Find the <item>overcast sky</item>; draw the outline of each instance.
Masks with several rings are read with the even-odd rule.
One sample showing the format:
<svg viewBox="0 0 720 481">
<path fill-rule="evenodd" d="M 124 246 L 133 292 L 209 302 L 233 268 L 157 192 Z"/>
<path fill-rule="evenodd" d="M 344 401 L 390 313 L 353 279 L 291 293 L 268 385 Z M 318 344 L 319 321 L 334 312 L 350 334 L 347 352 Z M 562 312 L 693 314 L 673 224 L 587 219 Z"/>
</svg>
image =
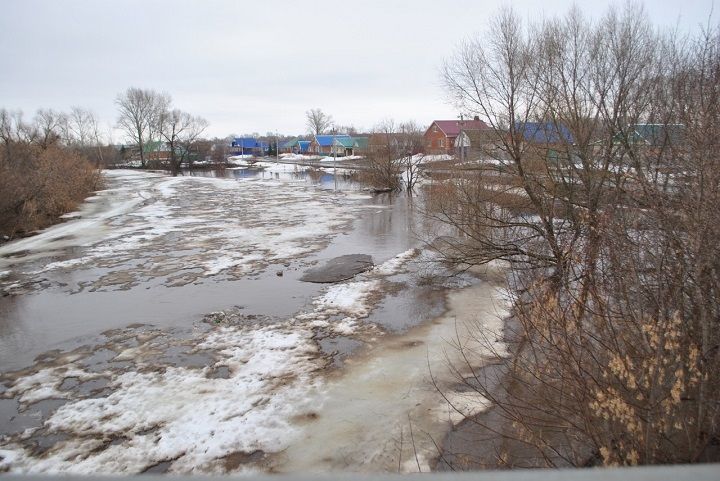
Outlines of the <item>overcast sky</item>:
<svg viewBox="0 0 720 481">
<path fill-rule="evenodd" d="M 455 118 L 457 113 L 446 101 L 438 76 L 444 58 L 465 38 L 483 31 L 491 15 L 507 2 L 498 0 L 408 1 L 328 1 L 134 0 L 130 1 L 2 0 L 0 4 L 0 107 L 23 110 L 28 117 L 40 107 L 67 110 L 74 105 L 90 108 L 110 127 L 116 120 L 114 100 L 118 93 L 131 86 L 154 89 L 172 94 L 175 106 L 208 119 L 210 136 L 270 131 L 296 135 L 305 131 L 304 111 L 317 106 L 333 116 L 338 124 L 369 128 L 383 119 L 415 120 L 424 125 L 437 118 Z M 706 22 L 713 0 L 649 0 L 644 3 L 650 17 L 657 25 L 686 31 Z M 524 0 L 511 2 L 521 15 L 536 19 L 564 13 L 573 2 L 560 0 Z M 600 17 L 610 3 L 594 0 L 575 1 L 592 18 Z"/>
</svg>

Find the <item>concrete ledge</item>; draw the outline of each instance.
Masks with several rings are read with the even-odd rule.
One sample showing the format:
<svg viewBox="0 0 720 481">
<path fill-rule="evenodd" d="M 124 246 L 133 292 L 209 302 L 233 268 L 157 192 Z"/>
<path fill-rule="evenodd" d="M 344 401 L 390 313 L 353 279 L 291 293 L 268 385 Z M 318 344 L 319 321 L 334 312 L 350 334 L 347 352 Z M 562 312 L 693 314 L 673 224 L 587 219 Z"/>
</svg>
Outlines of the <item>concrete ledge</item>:
<svg viewBox="0 0 720 481">
<path fill-rule="evenodd" d="M 230 480 L 247 481 L 413 481 L 425 480 L 446 481 L 622 481 L 720 481 L 720 464 L 696 464 L 694 465 L 678 465 L 617 468 L 562 469 L 558 470 L 546 469 L 462 472 L 425 473 L 401 475 L 388 474 L 384 475 L 358 474 L 326 474 L 215 476 L 202 476 L 144 475 L 132 476 L 133 481 L 226 481 Z M 52 476 L 26 475 L 1 475 L 3 481 L 41 481 L 78 479 L 104 481 L 121 481 L 129 478 L 121 476 L 72 475 Z"/>
</svg>

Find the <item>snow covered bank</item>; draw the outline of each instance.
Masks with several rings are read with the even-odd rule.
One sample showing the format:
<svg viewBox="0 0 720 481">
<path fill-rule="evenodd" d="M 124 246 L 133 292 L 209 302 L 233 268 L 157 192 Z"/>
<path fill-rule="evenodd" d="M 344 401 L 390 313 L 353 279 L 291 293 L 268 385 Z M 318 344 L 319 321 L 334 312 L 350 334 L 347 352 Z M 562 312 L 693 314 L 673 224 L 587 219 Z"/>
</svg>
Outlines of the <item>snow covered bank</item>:
<svg viewBox="0 0 720 481">
<path fill-rule="evenodd" d="M 326 156 L 319 159 L 320 162 L 331 162 L 338 161 L 357 160 L 366 158 L 363 156 L 353 155 L 351 156 L 338 156 L 337 158 L 332 156 Z"/>
<path fill-rule="evenodd" d="M 321 156 L 313 155 L 299 154 L 287 153 L 283 153 L 285 154 L 280 154 L 280 158 L 284 160 L 293 161 L 299 161 L 318 160 Z"/>
</svg>

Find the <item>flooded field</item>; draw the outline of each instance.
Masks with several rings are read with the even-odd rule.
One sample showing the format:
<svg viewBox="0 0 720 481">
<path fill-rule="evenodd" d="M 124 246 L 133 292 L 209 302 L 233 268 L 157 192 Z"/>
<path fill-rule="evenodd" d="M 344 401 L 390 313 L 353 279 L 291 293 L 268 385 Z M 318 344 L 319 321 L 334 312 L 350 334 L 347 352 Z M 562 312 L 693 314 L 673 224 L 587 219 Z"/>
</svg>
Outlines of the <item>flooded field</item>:
<svg viewBox="0 0 720 481">
<path fill-rule="evenodd" d="M 113 473 L 165 472 L 188 473 L 335 471 L 383 472 L 429 470 L 438 454 L 436 445 L 462 416 L 444 398 L 451 398 L 469 414 L 484 408 L 483 399 L 461 397 L 452 365 L 462 361 L 454 347 L 471 324 L 490 333 L 499 332 L 504 309 L 497 286 L 484 276 L 451 275 L 433 262 L 421 239 L 428 234 L 418 201 L 399 195 L 370 195 L 343 175 L 280 164 L 175 177 L 135 171 L 106 171 L 106 186 L 64 222 L 35 236 L 0 246 L 0 472 Z M 375 266 L 346 281 L 324 284 L 299 281 L 305 270 L 347 254 L 370 254 Z"/>
</svg>

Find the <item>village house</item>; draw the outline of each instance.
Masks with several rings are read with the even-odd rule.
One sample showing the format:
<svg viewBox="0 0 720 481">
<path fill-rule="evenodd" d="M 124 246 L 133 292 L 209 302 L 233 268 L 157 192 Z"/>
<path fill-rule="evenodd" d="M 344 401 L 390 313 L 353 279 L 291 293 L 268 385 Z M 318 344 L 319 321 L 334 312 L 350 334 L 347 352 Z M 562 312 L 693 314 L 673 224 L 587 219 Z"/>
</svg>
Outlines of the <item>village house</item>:
<svg viewBox="0 0 720 481">
<path fill-rule="evenodd" d="M 349 134 L 329 134 L 325 135 L 315 135 L 309 147 L 309 151 L 316 154 L 344 156 L 349 155 L 354 155 L 356 146 L 356 141 Z"/>
<path fill-rule="evenodd" d="M 652 124 L 647 123 L 630 125 L 624 133 L 617 133 L 613 139 L 613 144 L 625 146 L 648 158 L 653 158 L 653 164 L 659 167 L 660 171 L 665 172 L 681 171 L 685 169 L 684 165 L 677 163 L 678 152 L 687 148 L 685 140 L 685 126 L 681 124 Z"/>
<path fill-rule="evenodd" d="M 486 123 L 482 121 L 477 116 L 472 120 L 437 120 L 433 121 L 424 134 L 426 154 L 445 154 L 454 155 L 456 152 L 456 140 L 460 133 L 466 131 L 480 131 L 489 129 Z"/>
<path fill-rule="evenodd" d="M 369 147 L 369 140 L 370 140 L 368 136 L 353 136 L 354 144 L 353 151 L 353 155 L 363 155 L 367 154 Z"/>
<path fill-rule="evenodd" d="M 455 141 L 455 148 L 460 159 L 467 160 L 473 160 L 494 159 L 503 156 L 502 147 L 501 142 L 505 133 L 490 128 L 479 130 L 462 130 Z"/>
<path fill-rule="evenodd" d="M 167 143 L 160 141 L 151 141 L 145 143 L 143 147 L 144 156 L 147 161 L 166 161 L 170 160 L 171 154 L 169 145 Z"/>
<path fill-rule="evenodd" d="M 368 142 L 367 150 L 374 153 L 380 153 L 389 150 L 395 153 L 394 155 L 399 155 L 404 156 L 409 154 L 414 155 L 424 152 L 424 143 L 411 134 L 400 132 L 378 132 L 371 135 Z"/>
<path fill-rule="evenodd" d="M 268 154 L 269 148 L 268 142 L 259 140 L 251 137 L 247 137 L 243 138 L 234 138 L 230 147 L 230 155 L 252 155 L 258 157 L 264 156 Z"/>
<path fill-rule="evenodd" d="M 351 137 L 347 134 L 330 134 L 326 135 L 316 135 L 312 140 L 309 149 L 312 153 L 328 155 L 344 155 L 345 151 L 345 147 L 340 140 L 341 139 L 349 140 Z"/>
<path fill-rule="evenodd" d="M 311 141 L 296 138 L 287 141 L 281 144 L 280 149 L 281 153 L 306 154 L 309 152 Z"/>
<path fill-rule="evenodd" d="M 659 148 L 670 145 L 679 146 L 683 143 L 685 129 L 684 125 L 678 124 L 635 124 L 630 126 L 628 130 L 627 141 L 629 145 L 640 145 L 655 148 Z M 619 144 L 621 140 L 621 134 L 616 134 L 614 142 Z"/>
<path fill-rule="evenodd" d="M 534 152 L 537 158 L 541 160 L 557 163 L 561 161 L 567 162 L 572 157 L 574 157 L 573 151 L 574 141 L 572 134 L 565 125 L 554 122 L 516 122 L 514 126 L 515 135 L 519 136 L 520 140 L 528 145 L 529 149 L 525 152 Z"/>
<path fill-rule="evenodd" d="M 517 122 L 515 125 L 515 130 L 517 134 L 522 136 L 522 140 L 528 143 L 537 145 L 552 146 L 567 145 L 573 143 L 573 138 L 568 128 L 564 125 L 553 122 Z"/>
</svg>

